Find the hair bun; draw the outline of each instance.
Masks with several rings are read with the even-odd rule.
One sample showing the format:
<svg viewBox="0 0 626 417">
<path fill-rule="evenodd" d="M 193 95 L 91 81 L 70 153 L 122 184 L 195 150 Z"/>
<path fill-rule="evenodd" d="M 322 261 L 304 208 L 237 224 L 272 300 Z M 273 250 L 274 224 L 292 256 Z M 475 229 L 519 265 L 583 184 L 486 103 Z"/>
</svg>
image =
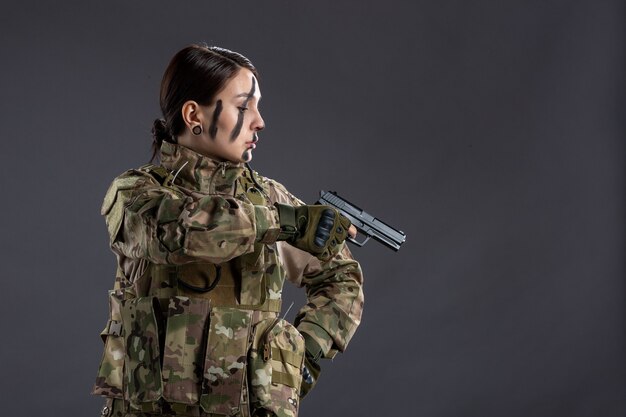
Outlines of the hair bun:
<svg viewBox="0 0 626 417">
<path fill-rule="evenodd" d="M 165 140 L 166 141 L 172 141 L 171 139 L 172 137 L 164 119 L 155 119 L 152 130 L 153 141 L 160 147 L 161 143 Z"/>
</svg>

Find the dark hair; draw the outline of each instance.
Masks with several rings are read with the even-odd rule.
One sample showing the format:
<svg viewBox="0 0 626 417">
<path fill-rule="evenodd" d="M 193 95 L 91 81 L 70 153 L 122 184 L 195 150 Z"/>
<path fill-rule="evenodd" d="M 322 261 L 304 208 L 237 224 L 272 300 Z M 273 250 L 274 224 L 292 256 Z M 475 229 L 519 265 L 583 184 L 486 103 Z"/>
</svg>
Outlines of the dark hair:
<svg viewBox="0 0 626 417">
<path fill-rule="evenodd" d="M 152 128 L 153 144 L 153 150 L 152 161 L 159 152 L 161 144 L 164 140 L 172 143 L 176 143 L 176 137 L 184 131 L 185 124 L 181 114 L 182 105 L 189 100 L 193 100 L 202 105 L 210 105 L 229 79 L 235 76 L 241 68 L 247 68 L 258 78 L 258 72 L 249 59 L 238 53 L 227 49 L 215 46 L 210 47 L 205 44 L 192 44 L 179 51 L 171 60 L 163 76 L 160 92 L 160 106 L 164 118 L 155 120 Z"/>
</svg>

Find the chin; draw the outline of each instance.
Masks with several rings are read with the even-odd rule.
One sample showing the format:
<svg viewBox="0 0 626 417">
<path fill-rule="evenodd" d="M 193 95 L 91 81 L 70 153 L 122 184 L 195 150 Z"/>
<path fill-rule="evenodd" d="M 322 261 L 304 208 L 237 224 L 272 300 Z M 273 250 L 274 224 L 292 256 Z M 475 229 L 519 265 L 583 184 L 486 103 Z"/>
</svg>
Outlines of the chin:
<svg viewBox="0 0 626 417">
<path fill-rule="evenodd" d="M 240 158 L 240 162 L 245 162 L 243 163 L 249 162 L 253 159 L 252 152 L 249 151 L 245 151 Z"/>
</svg>

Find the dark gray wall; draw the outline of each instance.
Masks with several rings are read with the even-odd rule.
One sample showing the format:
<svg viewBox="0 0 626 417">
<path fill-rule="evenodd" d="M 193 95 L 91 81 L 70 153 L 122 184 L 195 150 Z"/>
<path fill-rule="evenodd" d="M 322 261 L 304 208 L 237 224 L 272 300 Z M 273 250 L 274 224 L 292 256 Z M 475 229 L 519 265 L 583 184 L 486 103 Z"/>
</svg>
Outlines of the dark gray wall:
<svg viewBox="0 0 626 417">
<path fill-rule="evenodd" d="M 624 318 L 624 6 L 622 1 L 391 1 L 316 2 L 100 1 L 5 3 L 0 14 L 2 174 L 2 303 L 2 416 L 98 415 L 101 400 L 88 396 L 102 351 L 98 334 L 106 319 L 106 290 L 112 285 L 114 264 L 99 207 L 108 184 L 120 171 L 143 164 L 149 157 L 149 130 L 158 112 L 158 85 L 169 58 L 188 42 L 203 41 L 242 51 L 261 69 L 262 109 L 267 125 L 252 165 L 306 200 L 314 202 L 318 189 L 334 189 L 408 234 L 406 245 L 396 254 L 375 243 L 353 251 L 366 273 L 366 306 L 362 325 L 345 354 L 325 364 L 320 386 L 302 403 L 301 416 L 554 417 L 616 417 L 625 415 Z M 300 291 L 289 289 L 289 298 L 302 302 Z"/>
</svg>

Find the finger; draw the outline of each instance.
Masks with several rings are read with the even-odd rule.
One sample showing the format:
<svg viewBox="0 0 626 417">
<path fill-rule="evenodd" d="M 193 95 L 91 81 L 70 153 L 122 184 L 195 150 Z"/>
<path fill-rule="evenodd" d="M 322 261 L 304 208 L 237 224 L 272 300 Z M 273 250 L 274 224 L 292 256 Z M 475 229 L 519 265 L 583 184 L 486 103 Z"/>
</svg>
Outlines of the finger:
<svg viewBox="0 0 626 417">
<path fill-rule="evenodd" d="M 321 248 L 325 247 L 328 240 L 334 223 L 335 213 L 333 210 L 327 209 L 322 214 L 322 216 L 318 224 L 316 232 L 314 236 L 314 244 Z"/>
<path fill-rule="evenodd" d="M 353 225 L 351 225 L 348 230 L 348 234 L 349 234 L 351 238 L 355 238 L 357 234 L 357 230 L 355 226 Z"/>
</svg>

